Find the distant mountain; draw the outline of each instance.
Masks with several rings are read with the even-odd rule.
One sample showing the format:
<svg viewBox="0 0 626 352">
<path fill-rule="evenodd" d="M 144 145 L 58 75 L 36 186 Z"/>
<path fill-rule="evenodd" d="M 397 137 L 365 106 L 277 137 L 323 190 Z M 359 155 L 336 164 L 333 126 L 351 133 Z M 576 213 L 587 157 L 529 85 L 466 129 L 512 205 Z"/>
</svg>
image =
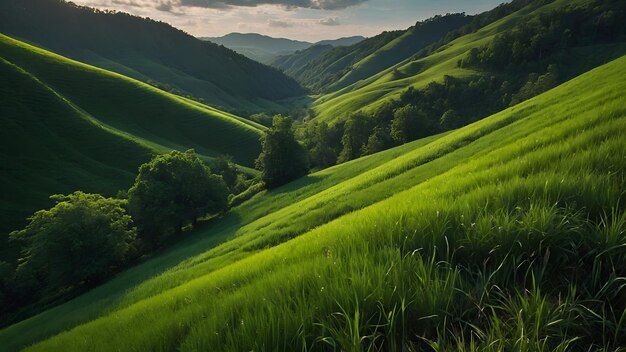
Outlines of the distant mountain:
<svg viewBox="0 0 626 352">
<path fill-rule="evenodd" d="M 347 37 L 334 40 L 326 40 L 316 43 L 294 40 L 283 38 L 275 38 L 268 36 L 255 33 L 231 33 L 221 37 L 202 37 L 198 39 L 209 41 L 226 47 L 259 62 L 266 63 L 270 63 L 279 56 L 288 55 L 306 49 L 315 45 L 348 46 L 360 42 L 366 38 L 359 36 Z"/>
<path fill-rule="evenodd" d="M 286 56 L 278 57 L 269 64 L 283 71 L 309 88 L 319 91 L 335 90 L 370 76 L 409 57 L 417 51 L 442 38 L 448 33 L 470 22 L 473 17 L 460 14 L 452 14 L 444 16 L 437 16 L 431 19 L 420 22 L 404 31 L 398 31 L 384 32 L 374 37 L 366 39 L 350 46 L 321 49 L 322 48 L 312 48 Z"/>
<path fill-rule="evenodd" d="M 204 99 L 206 103 L 231 109 L 255 111 L 281 108 L 276 102 L 283 99 L 303 94 L 304 90 L 295 81 L 276 70 L 255 62 L 224 47 L 200 40 L 167 24 L 118 12 L 102 11 L 59 0 L 2 0 L 0 4 L 0 32 L 46 48 L 80 61 L 123 74 L 145 82 L 152 82 L 171 91 Z"/>
<path fill-rule="evenodd" d="M 365 37 L 361 36 L 352 36 L 350 37 L 345 37 L 333 40 L 323 40 L 315 43 L 314 45 L 330 45 L 334 47 L 349 46 L 356 44 L 366 39 Z"/>
<path fill-rule="evenodd" d="M 231 33 L 221 37 L 204 37 L 200 39 L 212 42 L 226 47 L 250 58 L 256 61 L 265 63 L 277 56 L 289 54 L 296 51 L 305 49 L 314 44 L 302 41 L 298 41 L 284 38 L 276 38 L 254 33 Z"/>
</svg>

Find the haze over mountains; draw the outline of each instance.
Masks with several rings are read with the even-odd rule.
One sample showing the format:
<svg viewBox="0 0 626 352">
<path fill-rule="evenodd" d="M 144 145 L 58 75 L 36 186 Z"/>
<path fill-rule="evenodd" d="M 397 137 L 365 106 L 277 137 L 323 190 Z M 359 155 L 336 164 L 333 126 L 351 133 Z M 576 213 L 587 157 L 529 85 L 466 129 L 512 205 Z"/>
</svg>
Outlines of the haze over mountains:
<svg viewBox="0 0 626 352">
<path fill-rule="evenodd" d="M 311 43 L 236 32 L 207 43 L 163 23 L 118 12 L 100 11 L 59 0 L 0 0 L 0 233 L 0 351 L 494 351 L 621 351 L 626 344 L 626 147 L 626 0 L 514 0 L 479 14 L 447 13 L 368 38 L 356 37 Z M 101 194 L 116 205 L 117 221 L 106 220 L 102 206 L 86 222 L 70 201 L 52 201 L 49 195 L 76 191 Z M 211 211 L 185 208 L 185 219 L 174 218 L 174 213 L 208 185 L 198 171 L 223 189 L 220 208 Z M 116 264 L 101 265 L 87 249 L 106 242 L 125 250 Z M 113 236 L 93 236 L 124 224 L 129 242 L 116 243 Z M 194 148 L 198 161 L 191 169 L 180 168 L 180 152 Z M 68 210 L 70 222 L 58 224 L 51 207 Z M 60 263 L 76 263 L 59 275 L 48 275 Z M 159 201 L 140 203 L 137 188 Z M 225 12 L 242 2 L 218 1 Z M 206 197 L 198 202 L 201 209 L 218 202 Z M 78 277 L 94 267 L 105 274 Z M 79 234 L 70 245 L 59 246 L 70 234 Z"/>
<path fill-rule="evenodd" d="M 276 38 L 254 33 L 231 33 L 221 37 L 200 37 L 200 39 L 222 45 L 254 60 L 262 63 L 269 64 L 279 56 L 287 55 L 316 46 L 329 46 L 333 47 L 348 46 L 355 44 L 365 39 L 365 37 L 359 36 L 346 37 L 333 40 L 325 40 L 313 43 L 282 38 Z"/>
</svg>

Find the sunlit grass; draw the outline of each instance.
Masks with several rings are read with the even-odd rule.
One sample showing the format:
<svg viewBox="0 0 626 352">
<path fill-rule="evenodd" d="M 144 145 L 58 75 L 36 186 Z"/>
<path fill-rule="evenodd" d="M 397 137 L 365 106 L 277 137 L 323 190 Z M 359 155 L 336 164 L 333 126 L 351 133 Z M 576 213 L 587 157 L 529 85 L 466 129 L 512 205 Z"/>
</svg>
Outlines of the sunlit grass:
<svg viewBox="0 0 626 352">
<path fill-rule="evenodd" d="M 618 350 L 626 344 L 626 308 L 623 300 L 626 284 L 626 175 L 626 109 L 623 98 L 626 58 L 622 58 L 527 102 L 459 130 L 325 170 L 269 193 L 261 194 L 167 252 L 131 270 L 85 296 L 0 332 L 1 341 L 16 347 L 76 327 L 33 346 L 31 350 L 132 350 L 309 351 L 314 350 L 385 351 L 429 350 L 442 351 L 514 350 L 518 351 Z M 91 303 L 89 297 L 112 297 L 101 306 Z"/>
</svg>

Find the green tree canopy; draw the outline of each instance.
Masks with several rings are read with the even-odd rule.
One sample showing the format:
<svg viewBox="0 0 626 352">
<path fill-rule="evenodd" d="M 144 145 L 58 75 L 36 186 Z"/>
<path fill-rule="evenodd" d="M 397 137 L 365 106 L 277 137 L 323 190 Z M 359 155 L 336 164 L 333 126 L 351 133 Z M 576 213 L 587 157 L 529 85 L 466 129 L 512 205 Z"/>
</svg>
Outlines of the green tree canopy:
<svg viewBox="0 0 626 352">
<path fill-rule="evenodd" d="M 96 282 L 110 274 L 112 268 L 123 263 L 134 239 L 136 234 L 131 218 L 122 206 L 124 201 L 81 192 L 76 192 L 69 195 L 57 195 L 50 197 L 56 201 L 56 205 L 48 210 L 40 210 L 30 217 L 28 225 L 24 229 L 10 233 L 11 238 L 24 243 L 24 249 L 18 270 L 31 271 L 46 278 L 50 287 L 65 287 L 85 283 Z"/>
<path fill-rule="evenodd" d="M 273 120 L 273 125 L 261 139 L 262 149 L 261 153 L 256 161 L 257 168 L 262 171 L 262 176 L 263 180 L 269 188 L 277 187 L 307 174 L 309 165 L 308 156 L 306 151 L 302 145 L 296 140 L 293 127 L 293 120 L 281 115 L 276 115 Z"/>
<path fill-rule="evenodd" d="M 363 113 L 352 113 L 345 122 L 344 127 L 344 133 L 342 139 L 342 145 L 343 147 L 338 158 L 339 163 L 345 162 L 360 157 L 363 147 L 367 144 L 370 133 L 373 127 L 373 119 L 369 116 Z"/>
<path fill-rule="evenodd" d="M 221 175 L 227 187 L 232 191 L 237 181 L 237 179 L 240 173 L 236 165 L 233 161 L 232 157 L 228 155 L 221 155 L 214 159 L 210 164 L 210 170 L 217 175 Z"/>
<path fill-rule="evenodd" d="M 413 105 L 408 105 L 398 108 L 394 113 L 394 117 L 391 126 L 391 137 L 398 142 L 405 143 L 417 139 L 420 134 L 420 120 L 424 120 L 426 118 L 420 109 Z"/>
<path fill-rule="evenodd" d="M 142 237 L 149 237 L 157 243 L 166 236 L 173 232 L 180 233 L 186 222 L 196 223 L 198 217 L 206 214 L 220 212 L 227 207 L 228 190 L 221 176 L 212 174 L 209 168 L 198 158 L 193 150 L 183 152 L 175 151 L 154 157 L 151 161 L 141 166 L 134 184 L 129 191 L 129 209 L 140 228 Z"/>
</svg>

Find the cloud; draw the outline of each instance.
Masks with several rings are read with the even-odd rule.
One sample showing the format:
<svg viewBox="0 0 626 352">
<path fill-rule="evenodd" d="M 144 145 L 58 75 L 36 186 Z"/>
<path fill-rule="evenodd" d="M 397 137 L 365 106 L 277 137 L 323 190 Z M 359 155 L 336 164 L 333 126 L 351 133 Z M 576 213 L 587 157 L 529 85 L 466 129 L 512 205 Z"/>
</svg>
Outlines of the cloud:
<svg viewBox="0 0 626 352">
<path fill-rule="evenodd" d="M 318 22 L 319 24 L 329 26 L 335 26 L 340 25 L 340 23 L 337 17 L 328 17 L 326 18 L 320 19 Z"/>
<path fill-rule="evenodd" d="M 270 19 L 268 22 L 269 27 L 278 28 L 286 28 L 293 27 L 293 23 L 287 21 Z"/>
<path fill-rule="evenodd" d="M 279 5 L 288 8 L 304 8 L 328 10 L 332 10 L 343 9 L 366 2 L 367 0 L 179 0 L 179 4 L 182 6 L 201 7 L 212 8 L 224 8 L 233 6 L 248 7 L 255 7 L 261 5 Z"/>
<path fill-rule="evenodd" d="M 169 1 L 165 1 L 167 2 L 162 2 L 158 5 L 156 7 L 157 10 L 167 12 L 172 12 L 174 7 L 174 5 Z"/>
</svg>

